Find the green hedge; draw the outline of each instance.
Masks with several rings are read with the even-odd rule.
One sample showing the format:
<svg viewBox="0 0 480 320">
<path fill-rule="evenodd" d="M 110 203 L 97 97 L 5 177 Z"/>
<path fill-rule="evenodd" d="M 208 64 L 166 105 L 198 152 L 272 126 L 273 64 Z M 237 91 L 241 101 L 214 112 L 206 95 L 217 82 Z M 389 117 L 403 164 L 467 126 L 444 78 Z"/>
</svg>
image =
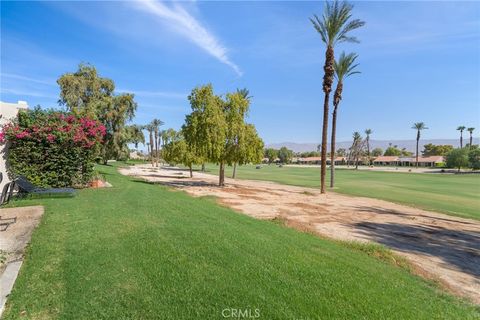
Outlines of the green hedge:
<svg viewBox="0 0 480 320">
<path fill-rule="evenodd" d="M 97 121 L 86 118 L 80 118 L 68 113 L 51 110 L 43 110 L 36 108 L 32 110 L 21 110 L 16 120 L 3 126 L 0 138 L 2 143 L 8 143 L 7 167 L 13 177 L 19 175 L 25 176 L 35 185 L 45 187 L 80 187 L 85 186 L 90 182 L 93 175 L 94 163 L 99 151 L 99 146 L 105 133 L 105 127 Z"/>
</svg>

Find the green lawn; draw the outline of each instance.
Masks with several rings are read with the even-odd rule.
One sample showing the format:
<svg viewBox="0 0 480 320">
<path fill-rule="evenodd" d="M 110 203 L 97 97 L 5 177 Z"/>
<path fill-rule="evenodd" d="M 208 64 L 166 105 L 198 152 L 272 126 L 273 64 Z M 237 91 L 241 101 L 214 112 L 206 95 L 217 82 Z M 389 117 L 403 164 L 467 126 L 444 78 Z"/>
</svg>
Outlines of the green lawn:
<svg viewBox="0 0 480 320">
<path fill-rule="evenodd" d="M 376 198 L 430 210 L 446 213 L 452 215 L 476 219 L 480 219 L 480 175 L 424 174 L 393 172 L 385 172 L 358 170 L 336 169 L 336 185 L 335 192 L 351 195 Z M 275 165 L 263 165 L 261 169 L 255 169 L 255 166 L 248 165 L 237 167 L 237 177 L 243 179 L 250 179 L 272 181 L 280 183 L 299 186 L 319 188 L 320 168 L 314 167 L 279 167 Z M 210 165 L 206 167 L 210 173 L 218 174 L 216 166 Z M 227 176 L 231 176 L 232 168 L 227 166 Z M 330 173 L 328 170 L 327 179 L 329 184 Z"/>
<path fill-rule="evenodd" d="M 436 287 L 400 268 L 374 258 L 356 249 L 287 228 L 272 222 L 256 220 L 216 204 L 209 198 L 193 198 L 184 193 L 118 175 L 114 167 L 103 167 L 99 169 L 115 187 L 98 190 L 82 190 L 76 198 L 62 199 L 24 200 L 14 205 L 44 204 L 46 211 L 41 223 L 34 233 L 26 254 L 26 259 L 9 300 L 4 319 L 223 319 L 222 311 L 229 308 L 259 310 L 262 319 L 478 319 L 480 315 L 478 308 L 441 293 Z"/>
</svg>

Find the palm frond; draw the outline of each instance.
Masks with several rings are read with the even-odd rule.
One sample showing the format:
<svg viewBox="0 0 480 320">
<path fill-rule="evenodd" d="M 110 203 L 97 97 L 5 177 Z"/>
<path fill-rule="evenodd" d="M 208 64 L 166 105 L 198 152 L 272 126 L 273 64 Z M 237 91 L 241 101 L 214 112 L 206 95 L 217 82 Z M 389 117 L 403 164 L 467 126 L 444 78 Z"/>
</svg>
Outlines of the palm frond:
<svg viewBox="0 0 480 320">
<path fill-rule="evenodd" d="M 334 63 L 334 68 L 336 76 L 336 78 L 341 82 L 344 78 L 354 74 L 360 73 L 360 71 L 354 69 L 360 64 L 355 64 L 355 60 L 357 59 L 358 55 L 359 54 L 353 53 L 346 54 L 345 52 L 342 52 L 339 57 L 337 61 L 336 59 Z"/>
<path fill-rule="evenodd" d="M 427 127 L 426 127 L 425 123 L 421 122 L 417 122 L 419 123 L 414 123 L 412 127 L 412 129 L 419 130 L 424 130 L 429 128 Z"/>
<path fill-rule="evenodd" d="M 328 38 L 325 25 L 324 25 L 323 21 L 321 21 L 317 15 L 314 15 L 314 19 L 310 18 L 310 20 L 312 23 L 314 27 L 321 36 L 322 41 L 326 44 L 328 44 Z"/>
<path fill-rule="evenodd" d="M 348 36 L 347 35 L 349 32 L 361 27 L 366 24 L 365 23 L 365 22 L 358 19 L 356 19 L 349 22 L 345 26 L 339 33 L 335 40 L 335 44 L 343 42 L 348 42 L 359 43 L 359 41 L 356 37 Z"/>
<path fill-rule="evenodd" d="M 357 38 L 348 35 L 348 33 L 364 25 L 366 23 L 358 19 L 351 20 L 353 5 L 352 5 L 345 1 L 335 1 L 331 2 L 327 1 L 325 5 L 324 12 L 321 19 L 315 14 L 310 20 L 317 31 L 321 36 L 322 41 L 328 46 L 333 46 L 337 43 L 344 42 L 358 42 Z"/>
</svg>

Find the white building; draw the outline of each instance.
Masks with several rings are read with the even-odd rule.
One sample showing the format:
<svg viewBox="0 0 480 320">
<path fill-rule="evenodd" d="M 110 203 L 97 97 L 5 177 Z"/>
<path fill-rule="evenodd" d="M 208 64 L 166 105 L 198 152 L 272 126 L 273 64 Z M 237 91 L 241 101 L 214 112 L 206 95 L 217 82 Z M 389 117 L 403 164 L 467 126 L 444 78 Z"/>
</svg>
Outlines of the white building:
<svg viewBox="0 0 480 320">
<path fill-rule="evenodd" d="M 0 101 L 0 127 L 16 117 L 19 110 L 28 108 L 28 104 L 24 101 L 19 101 L 16 103 L 8 103 Z M 0 193 L 3 189 L 3 187 L 9 180 L 8 175 L 6 169 L 6 144 L 2 144 L 0 147 L 0 171 L 4 177 L 0 183 Z"/>
</svg>

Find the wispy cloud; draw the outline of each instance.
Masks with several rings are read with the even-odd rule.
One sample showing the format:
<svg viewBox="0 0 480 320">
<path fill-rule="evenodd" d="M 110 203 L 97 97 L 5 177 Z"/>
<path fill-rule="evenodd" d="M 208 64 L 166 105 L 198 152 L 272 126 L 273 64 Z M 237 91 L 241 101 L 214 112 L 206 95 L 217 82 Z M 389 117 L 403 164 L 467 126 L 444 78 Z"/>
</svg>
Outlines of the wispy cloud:
<svg viewBox="0 0 480 320">
<path fill-rule="evenodd" d="M 45 93 L 28 90 L 21 89 L 9 88 L 2 87 L 0 90 L 1 95 L 2 94 L 11 94 L 19 96 L 36 97 L 47 98 L 54 99 L 58 98 L 58 97 L 52 94 Z"/>
<path fill-rule="evenodd" d="M 200 21 L 199 21 L 178 4 L 168 6 L 161 2 L 150 0 L 140 0 L 133 3 L 133 8 L 146 12 L 168 23 L 171 27 L 221 62 L 232 68 L 240 77 L 243 73 L 236 64 L 230 60 L 226 49 L 215 36 L 204 27 Z"/>
<path fill-rule="evenodd" d="M 54 80 L 39 79 L 25 76 L 20 75 L 16 74 L 6 73 L 0 73 L 0 77 L 2 77 L 19 80 L 30 82 L 47 85 L 52 86 L 56 86 L 56 81 Z"/>
<path fill-rule="evenodd" d="M 133 90 L 127 89 L 121 88 L 123 89 L 117 89 L 114 91 L 128 93 L 133 93 L 136 95 L 146 97 L 158 97 L 171 98 L 186 99 L 188 95 L 187 93 L 172 92 L 164 91 L 155 91 L 137 90 Z"/>
</svg>

